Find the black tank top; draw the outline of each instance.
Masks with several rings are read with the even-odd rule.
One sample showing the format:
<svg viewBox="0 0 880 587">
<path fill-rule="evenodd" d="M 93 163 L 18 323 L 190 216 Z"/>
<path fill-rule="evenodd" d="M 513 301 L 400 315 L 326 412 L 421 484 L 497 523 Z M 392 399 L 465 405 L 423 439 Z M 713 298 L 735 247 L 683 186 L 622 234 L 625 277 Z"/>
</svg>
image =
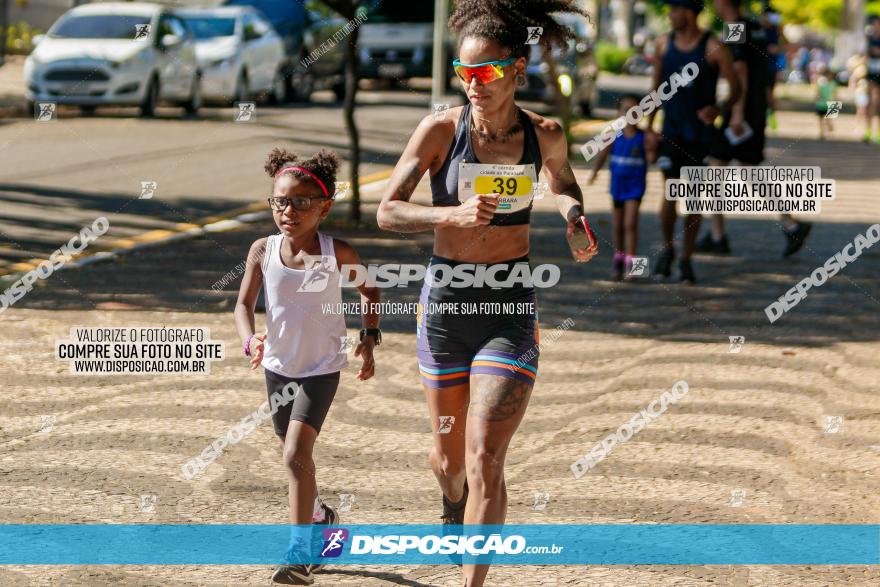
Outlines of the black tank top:
<svg viewBox="0 0 880 587">
<path fill-rule="evenodd" d="M 453 142 L 442 167 L 435 175 L 431 176 L 432 202 L 434 206 L 455 206 L 461 203 L 458 196 L 459 170 L 459 163 L 479 163 L 471 145 L 471 106 L 469 102 L 462 110 Z M 536 177 L 540 173 L 542 160 L 537 136 L 529 116 L 517 106 L 517 111 L 524 134 L 523 154 L 518 165 L 535 164 Z M 515 225 L 530 224 L 531 202 L 527 208 L 508 214 L 495 213 L 489 225 Z"/>
<path fill-rule="evenodd" d="M 662 60 L 662 81 L 668 82 L 673 73 L 681 73 L 685 66 L 693 61 L 700 68 L 697 77 L 686 86 L 680 86 L 672 97 L 663 104 L 664 116 L 662 131 L 665 139 L 707 143 L 713 138 L 712 127 L 706 125 L 698 118 L 697 113 L 702 107 L 716 104 L 716 89 L 719 71 L 706 60 L 706 49 L 710 33 L 705 31 L 695 48 L 687 53 L 676 48 L 674 41 L 674 34 L 670 34 L 668 46 Z"/>
</svg>

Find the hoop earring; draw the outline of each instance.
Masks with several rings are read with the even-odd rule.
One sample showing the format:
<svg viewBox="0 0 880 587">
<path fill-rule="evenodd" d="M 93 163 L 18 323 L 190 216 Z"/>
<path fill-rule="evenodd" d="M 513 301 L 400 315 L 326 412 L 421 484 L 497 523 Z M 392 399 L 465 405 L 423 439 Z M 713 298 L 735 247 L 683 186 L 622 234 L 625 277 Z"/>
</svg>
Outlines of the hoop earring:
<svg viewBox="0 0 880 587">
<path fill-rule="evenodd" d="M 521 74 L 517 74 L 515 80 L 516 86 L 522 88 L 526 86 L 526 77 L 524 74 L 520 73 Z"/>
</svg>

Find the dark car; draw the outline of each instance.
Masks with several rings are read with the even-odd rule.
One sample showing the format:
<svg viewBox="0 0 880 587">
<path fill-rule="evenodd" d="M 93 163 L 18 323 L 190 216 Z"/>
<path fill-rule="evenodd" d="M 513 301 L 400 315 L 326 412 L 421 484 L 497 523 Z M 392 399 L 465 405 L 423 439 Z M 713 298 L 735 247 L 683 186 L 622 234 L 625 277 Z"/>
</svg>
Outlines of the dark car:
<svg viewBox="0 0 880 587">
<path fill-rule="evenodd" d="M 222 5 L 239 6 L 252 6 L 262 12 L 271 23 L 283 40 L 288 59 L 286 79 L 289 85 L 287 95 L 294 101 L 308 101 L 314 91 L 331 88 L 340 100 L 344 94 L 344 44 L 330 39 L 346 24 L 346 19 L 325 16 L 306 9 L 303 2 L 295 0 L 223 0 Z M 316 59 L 307 59 L 311 55 L 315 55 Z"/>
</svg>

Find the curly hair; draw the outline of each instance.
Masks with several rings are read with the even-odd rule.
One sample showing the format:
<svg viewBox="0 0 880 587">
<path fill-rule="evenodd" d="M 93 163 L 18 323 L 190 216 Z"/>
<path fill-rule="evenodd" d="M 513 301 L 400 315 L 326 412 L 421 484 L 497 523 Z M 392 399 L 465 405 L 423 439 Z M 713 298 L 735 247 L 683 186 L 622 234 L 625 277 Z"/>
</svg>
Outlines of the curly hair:
<svg viewBox="0 0 880 587">
<path fill-rule="evenodd" d="M 302 160 L 295 154 L 283 148 L 275 148 L 268 155 L 264 167 L 267 174 L 274 180 L 277 173 L 285 167 L 294 165 L 307 170 L 319 178 L 326 186 L 331 198 L 333 195 L 333 189 L 340 164 L 339 157 L 333 151 L 322 149 L 309 159 Z M 287 172 L 294 175 L 298 178 L 314 182 L 312 177 L 297 171 Z"/>
<path fill-rule="evenodd" d="M 589 13 L 575 4 L 577 0 L 458 0 L 448 22 L 449 29 L 458 36 L 460 42 L 467 37 L 477 37 L 490 40 L 510 50 L 515 57 L 528 57 L 529 51 L 527 27 L 543 27 L 539 42 L 549 49 L 555 45 L 564 48 L 568 41 L 576 37 L 568 26 L 559 23 L 553 16 L 553 13 L 565 13 L 579 15 L 589 19 Z"/>
</svg>

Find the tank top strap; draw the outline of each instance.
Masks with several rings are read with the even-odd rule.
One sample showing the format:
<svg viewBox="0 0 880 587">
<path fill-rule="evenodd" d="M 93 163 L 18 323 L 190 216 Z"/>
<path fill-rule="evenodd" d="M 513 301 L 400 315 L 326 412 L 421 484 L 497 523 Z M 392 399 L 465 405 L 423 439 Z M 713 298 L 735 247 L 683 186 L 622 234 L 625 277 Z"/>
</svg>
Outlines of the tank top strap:
<svg viewBox="0 0 880 587">
<path fill-rule="evenodd" d="M 698 45 L 699 50 L 698 52 L 701 59 L 706 59 L 706 51 L 709 39 L 712 33 L 709 31 L 704 31 L 702 36 Z"/>
<path fill-rule="evenodd" d="M 335 250 L 332 236 L 324 233 L 318 232 L 321 251 L 321 257 L 329 257 L 335 259 Z"/>
<path fill-rule="evenodd" d="M 277 240 L 281 235 L 279 234 L 268 236 L 267 238 L 263 255 L 263 259 L 261 261 L 261 267 L 264 273 L 268 270 L 269 266 L 272 261 Z"/>
</svg>

